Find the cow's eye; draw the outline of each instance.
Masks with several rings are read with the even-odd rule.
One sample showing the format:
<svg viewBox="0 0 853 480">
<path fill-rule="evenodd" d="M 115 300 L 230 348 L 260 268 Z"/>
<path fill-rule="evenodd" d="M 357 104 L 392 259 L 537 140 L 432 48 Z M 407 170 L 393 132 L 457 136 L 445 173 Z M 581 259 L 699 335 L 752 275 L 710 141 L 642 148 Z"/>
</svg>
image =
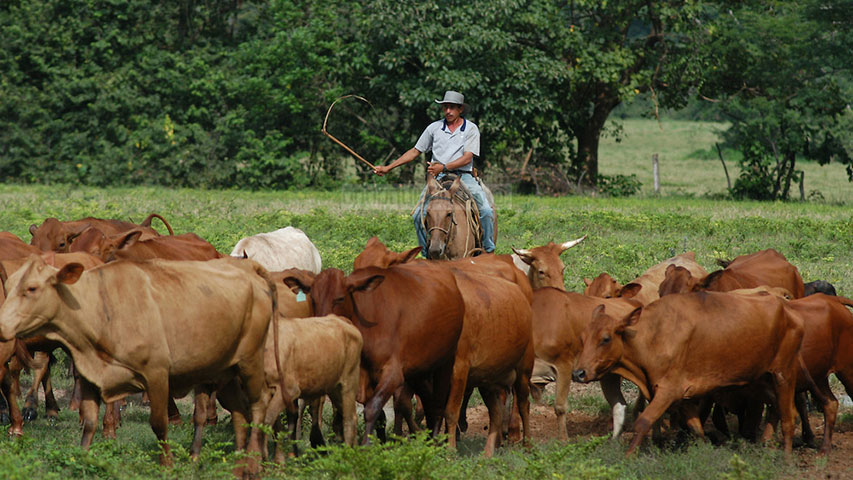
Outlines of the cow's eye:
<svg viewBox="0 0 853 480">
<path fill-rule="evenodd" d="M 610 336 L 606 336 L 601 339 L 600 344 L 601 346 L 605 346 L 609 344 L 611 340 L 611 338 Z"/>
<path fill-rule="evenodd" d="M 338 306 L 342 304 L 344 302 L 344 298 L 342 297 L 337 297 L 339 298 L 335 298 L 332 303 L 333 303 L 334 306 Z"/>
<path fill-rule="evenodd" d="M 539 270 L 538 273 L 539 276 L 542 277 L 546 276 L 546 272 L 543 270 Z"/>
<path fill-rule="evenodd" d="M 37 291 L 37 287 L 33 286 L 31 286 L 27 288 L 27 293 L 35 293 Z"/>
</svg>

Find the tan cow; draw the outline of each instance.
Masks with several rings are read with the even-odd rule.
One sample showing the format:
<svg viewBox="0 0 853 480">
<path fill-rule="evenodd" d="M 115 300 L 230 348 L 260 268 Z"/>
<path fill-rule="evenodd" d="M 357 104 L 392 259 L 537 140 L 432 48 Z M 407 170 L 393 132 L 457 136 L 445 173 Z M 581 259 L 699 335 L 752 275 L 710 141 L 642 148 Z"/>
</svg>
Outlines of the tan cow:
<svg viewBox="0 0 853 480">
<path fill-rule="evenodd" d="M 264 352 L 267 389 L 267 407 L 265 423 L 274 425 L 274 433 L 281 430 L 279 419 L 280 413 L 286 409 L 291 429 L 291 440 L 297 440 L 297 427 L 296 416 L 299 412 L 296 400 L 302 399 L 309 403 L 328 395 L 335 410 L 335 427 L 341 429 L 344 443 L 349 446 L 355 446 L 357 430 L 356 401 L 360 378 L 360 361 L 362 346 L 362 336 L 349 320 L 335 315 L 321 317 L 297 318 L 280 318 L 277 327 L 271 324 L 271 328 L 278 328 L 278 359 L 274 342 L 274 331 L 268 334 Z M 324 443 L 316 421 L 312 427 L 312 445 Z M 283 463 L 285 455 L 277 444 L 276 460 Z M 282 371 L 285 390 L 282 394 L 278 363 Z M 318 412 L 313 412 L 315 420 L 319 418 Z"/>
<path fill-rule="evenodd" d="M 681 405 L 689 426 L 698 436 L 705 436 L 694 399 L 705 396 L 723 388 L 741 386 L 769 378 L 778 400 L 786 455 L 791 453 L 794 424 L 794 390 L 798 368 L 798 354 L 803 335 L 803 325 L 801 317 L 787 308 L 784 300 L 772 295 L 742 295 L 712 292 L 698 292 L 666 296 L 625 316 L 610 316 L 603 307 L 596 307 L 592 321 L 583 334 L 583 349 L 573 373 L 575 380 L 585 382 L 596 380 L 606 373 L 616 373 L 635 383 L 649 403 L 634 425 L 636 434 L 628 450 L 628 454 L 634 451 L 650 428 L 675 401 L 687 400 Z"/>
<path fill-rule="evenodd" d="M 624 287 L 607 274 L 603 273 L 593 280 L 583 279 L 586 286 L 584 294 L 597 297 L 610 298 L 623 296 L 630 291 L 633 297 L 645 306 L 659 298 L 658 289 L 666 274 L 666 270 L 669 265 L 674 265 L 684 267 L 694 276 L 703 277 L 707 275 L 705 269 L 695 261 L 695 252 L 687 252 L 666 260 L 648 269 L 641 275 L 624 286 Z M 629 288 L 632 284 L 640 286 L 639 290 Z"/>
<path fill-rule="evenodd" d="M 114 401 L 129 394 L 147 390 L 151 401 L 150 425 L 163 447 L 160 463 L 171 464 L 171 456 L 167 441 L 169 391 L 180 396 L 199 384 L 239 380 L 240 388 L 222 391 L 236 407 L 232 416 L 238 450 L 246 447 L 247 421 L 260 425 L 264 421 L 263 387 L 263 347 L 274 310 L 275 286 L 268 281 L 262 268 L 249 260 L 221 259 L 205 262 L 177 262 L 157 260 L 138 263 L 117 262 L 84 272 L 80 264 L 71 264 L 59 269 L 46 265 L 40 257 L 34 257 L 6 281 L 9 297 L 0 309 L 0 339 L 42 334 L 65 344 L 84 380 L 81 410 L 84 422 L 81 446 L 88 448 L 95 433 L 99 400 Z M 248 441 L 249 451 L 260 452 L 260 432 L 253 428 Z M 250 473 L 258 468 L 250 457 L 248 467 Z"/>
</svg>

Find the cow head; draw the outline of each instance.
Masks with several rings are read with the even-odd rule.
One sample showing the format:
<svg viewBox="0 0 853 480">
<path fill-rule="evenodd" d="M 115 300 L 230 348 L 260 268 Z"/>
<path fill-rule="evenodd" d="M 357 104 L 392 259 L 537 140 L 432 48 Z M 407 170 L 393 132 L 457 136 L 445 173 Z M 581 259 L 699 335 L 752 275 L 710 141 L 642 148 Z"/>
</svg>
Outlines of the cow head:
<svg viewBox="0 0 853 480">
<path fill-rule="evenodd" d="M 667 266 L 664 280 L 660 284 L 658 292 L 660 297 L 670 294 L 679 293 L 687 293 L 695 290 L 700 280 L 692 276 L 689 270 L 681 266 L 671 264 Z"/>
<path fill-rule="evenodd" d="M 121 258 L 121 253 L 122 251 L 130 248 L 138 242 L 143 233 L 141 230 L 135 229 L 108 237 L 103 243 L 102 258 L 105 262 L 111 262 Z"/>
<path fill-rule="evenodd" d="M 72 240 L 82 232 L 82 228 L 78 230 L 70 230 L 61 222 L 55 218 L 46 218 L 40 227 L 33 224 L 28 228 L 32 236 L 31 245 L 35 246 L 44 251 L 54 251 L 62 253 L 67 253 Z"/>
<path fill-rule="evenodd" d="M 0 339 L 9 340 L 17 336 L 26 336 L 35 332 L 56 317 L 63 303 L 73 308 L 79 308 L 65 286 L 76 282 L 84 270 L 80 263 L 70 263 L 58 269 L 49 265 L 40 257 L 33 255 L 26 264 L 9 277 L 6 283 L 7 298 L 0 309 Z"/>
<path fill-rule="evenodd" d="M 550 242 L 543 246 L 535 247 L 531 249 L 512 249 L 516 256 L 525 264 L 529 266 L 528 277 L 532 288 L 551 287 L 564 289 L 564 274 L 565 266 L 560 257 L 563 252 L 584 240 L 586 236 L 560 244 Z"/>
<path fill-rule="evenodd" d="M 314 315 L 321 316 L 334 314 L 348 318 L 355 322 L 367 323 L 361 318 L 352 294 L 356 292 L 367 292 L 372 290 L 382 283 L 384 277 L 381 273 L 382 269 L 374 267 L 368 267 L 359 270 L 348 276 L 338 269 L 332 268 L 326 269 L 317 274 L 310 286 L 303 283 L 294 276 L 285 277 L 284 282 L 289 285 L 298 285 L 304 290 L 311 293 Z"/>
<path fill-rule="evenodd" d="M 399 253 L 392 251 L 375 236 L 372 236 L 368 241 L 363 251 L 356 257 L 353 267 L 354 270 L 370 266 L 374 266 L 384 268 L 399 264 L 406 263 L 414 259 L 421 250 L 419 246 L 407 251 Z"/>
<path fill-rule="evenodd" d="M 107 237 L 100 229 L 90 226 L 81 232 L 74 240 L 69 248 L 69 252 L 85 252 L 93 255 L 104 261 L 106 258 L 105 252 L 107 245 Z"/>
<path fill-rule="evenodd" d="M 614 368 L 622 358 L 625 340 L 635 334 L 634 330 L 630 328 L 636 323 L 643 307 L 636 308 L 624 318 L 617 319 L 605 313 L 605 305 L 599 305 L 592 311 L 592 320 L 581 336 L 581 341 L 583 349 L 577 361 L 573 376 L 575 381 L 586 383 L 597 380 Z"/>
</svg>

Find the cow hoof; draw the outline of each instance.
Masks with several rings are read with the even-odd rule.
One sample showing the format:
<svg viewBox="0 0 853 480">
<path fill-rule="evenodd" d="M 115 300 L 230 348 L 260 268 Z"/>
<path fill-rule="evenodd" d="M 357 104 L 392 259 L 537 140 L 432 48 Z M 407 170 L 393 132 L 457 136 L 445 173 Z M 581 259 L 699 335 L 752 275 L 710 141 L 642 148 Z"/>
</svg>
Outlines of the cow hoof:
<svg viewBox="0 0 853 480">
<path fill-rule="evenodd" d="M 37 419 L 37 412 L 32 408 L 23 408 L 21 414 L 22 412 L 22 417 L 25 422 L 29 422 Z"/>
</svg>

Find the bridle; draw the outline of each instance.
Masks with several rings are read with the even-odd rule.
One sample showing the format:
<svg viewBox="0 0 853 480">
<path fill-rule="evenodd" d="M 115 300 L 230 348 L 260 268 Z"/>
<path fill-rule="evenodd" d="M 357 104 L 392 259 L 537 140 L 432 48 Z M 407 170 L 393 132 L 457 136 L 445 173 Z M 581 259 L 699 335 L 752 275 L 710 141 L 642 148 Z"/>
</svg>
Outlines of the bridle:
<svg viewBox="0 0 853 480">
<path fill-rule="evenodd" d="M 449 202 L 451 205 L 451 221 L 449 226 L 445 229 L 438 225 L 430 226 L 427 231 L 429 237 L 435 229 L 441 232 L 446 236 L 445 242 L 446 246 L 450 244 L 452 239 L 452 233 L 457 223 L 455 219 L 455 211 L 453 207 L 453 199 L 449 196 L 443 196 L 444 193 L 447 193 L 446 190 L 430 196 L 429 196 L 425 203 L 427 209 L 429 204 L 434 200 L 441 200 Z M 426 222 L 427 216 L 423 214 L 424 221 Z"/>
</svg>

